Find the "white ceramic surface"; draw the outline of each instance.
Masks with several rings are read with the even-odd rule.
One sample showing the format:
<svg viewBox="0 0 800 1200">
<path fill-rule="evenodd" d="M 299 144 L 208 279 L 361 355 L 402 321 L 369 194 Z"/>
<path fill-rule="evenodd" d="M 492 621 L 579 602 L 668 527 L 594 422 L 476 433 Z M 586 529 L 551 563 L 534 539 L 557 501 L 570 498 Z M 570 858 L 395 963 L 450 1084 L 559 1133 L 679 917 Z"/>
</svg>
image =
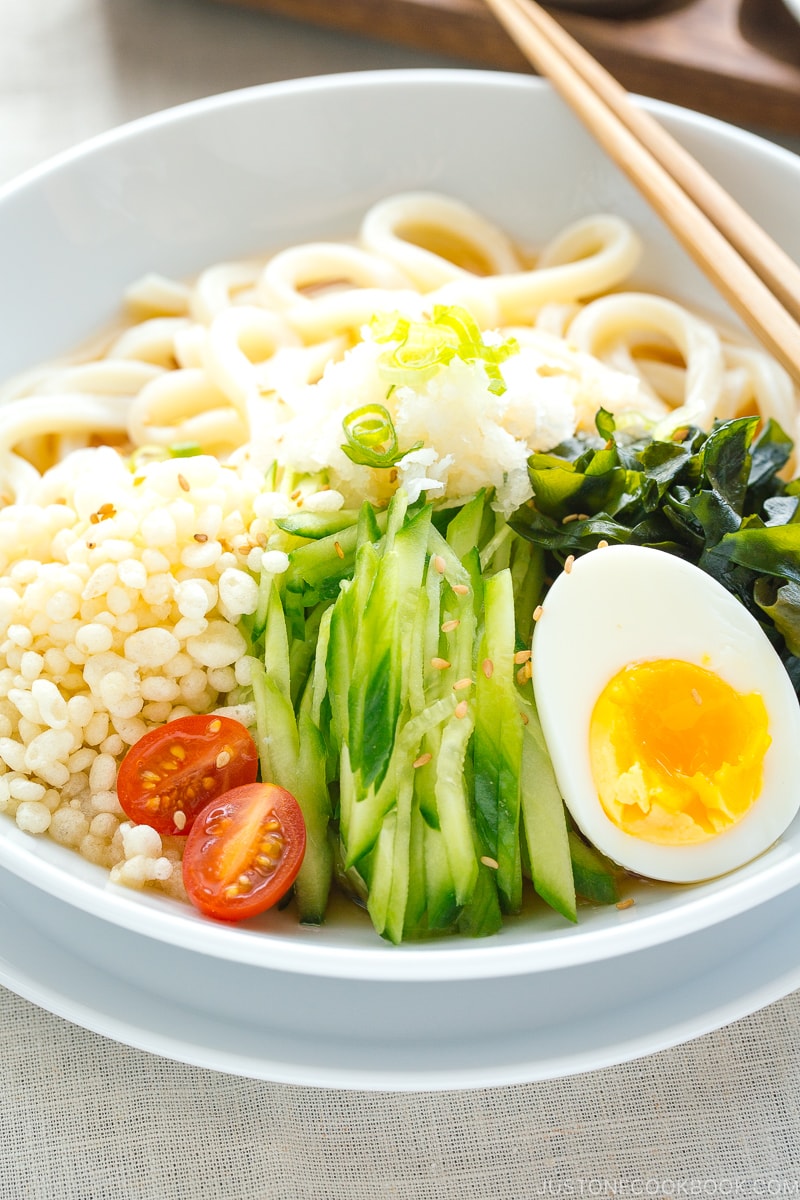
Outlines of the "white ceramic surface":
<svg viewBox="0 0 800 1200">
<path fill-rule="evenodd" d="M 135 123 L 70 152 L 0 192 L 0 302 L 4 316 L 0 377 L 72 348 L 114 316 L 124 287 L 147 270 L 184 277 L 215 261 L 280 247 L 303 238 L 347 235 L 370 204 L 393 191 L 424 188 L 449 192 L 480 208 L 528 245 L 541 242 L 571 219 L 601 209 L 628 216 L 643 235 L 648 249 L 637 280 L 710 309 L 723 308 L 714 293 L 638 196 L 541 82 L 526 77 L 456 70 L 352 75 L 271 85 L 194 103 Z M 63 949 L 84 956 L 84 912 L 116 932 L 113 937 L 137 936 L 137 976 L 147 988 L 160 978 L 163 954 L 193 953 L 210 977 L 252 967 L 274 976 L 285 973 L 284 987 L 325 988 L 327 1009 L 362 1012 L 362 1037 L 377 1036 L 381 1023 L 361 1000 L 363 985 L 390 985 L 399 1011 L 424 1014 L 425 1000 L 403 1007 L 408 990 L 462 980 L 486 1001 L 519 979 L 522 989 L 547 972 L 607 970 L 611 961 L 661 948 L 666 956 L 682 940 L 727 921 L 786 892 L 800 879 L 800 824 L 758 861 L 727 878 L 690 889 L 641 886 L 633 910 L 590 910 L 576 930 L 541 910 L 512 923 L 494 940 L 394 948 L 382 943 L 361 920 L 331 920 L 323 930 L 299 929 L 287 914 L 269 914 L 243 929 L 221 928 L 166 900 L 111 888 L 104 874 L 51 842 L 31 840 L 6 821 L 0 825 L 0 866 L 36 887 L 42 927 L 53 928 Z M 651 104 L 672 130 L 795 256 L 800 258 L 800 229 L 796 221 L 800 161 L 772 145 L 705 117 Z M 484 1005 L 463 1005 L 463 1036 L 485 1037 Z"/>
<path fill-rule="evenodd" d="M 154 957 L 151 940 L 113 927 L 100 918 L 50 905 L 42 892 L 0 870 L 0 982 L 38 1005 L 107 1037 L 183 1062 L 249 1077 L 307 1086 L 383 1090 L 434 1090 L 494 1086 L 555 1078 L 612 1065 L 674 1046 L 746 1015 L 800 987 L 800 972 L 795 933 L 800 915 L 799 887 L 740 916 L 662 947 L 595 964 L 507 981 L 498 989 L 492 980 L 413 986 L 364 983 L 356 991 L 329 979 L 324 986 L 309 977 L 232 964 L 214 972 L 205 956 L 161 946 Z M 77 953 L 72 947 L 77 932 L 82 942 Z"/>
</svg>

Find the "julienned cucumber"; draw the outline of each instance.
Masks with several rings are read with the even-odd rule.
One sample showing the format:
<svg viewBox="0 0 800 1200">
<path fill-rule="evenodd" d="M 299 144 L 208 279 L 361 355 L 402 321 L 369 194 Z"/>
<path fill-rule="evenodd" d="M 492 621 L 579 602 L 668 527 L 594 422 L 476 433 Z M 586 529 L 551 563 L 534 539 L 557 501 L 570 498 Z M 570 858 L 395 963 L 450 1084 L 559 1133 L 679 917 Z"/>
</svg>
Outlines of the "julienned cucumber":
<svg viewBox="0 0 800 1200">
<path fill-rule="evenodd" d="M 263 773 L 294 792 L 306 817 L 309 848 L 295 889 L 301 920 L 322 921 L 336 858 L 366 904 L 376 930 L 392 942 L 456 932 L 478 937 L 498 931 L 505 913 L 518 912 L 523 899 L 523 864 L 542 900 L 573 921 L 578 876 L 581 894 L 596 901 L 613 894 L 602 861 L 572 844 L 527 680 L 518 680 L 515 649 L 530 638 L 531 612 L 541 594 L 544 555 L 503 524 L 482 492 L 458 509 L 440 513 L 397 492 L 386 510 L 332 515 L 324 520 L 291 519 L 285 533 L 310 539 L 292 551 L 286 574 L 262 580 L 258 609 L 246 630 L 265 667 L 254 671 L 253 686 Z"/>
</svg>

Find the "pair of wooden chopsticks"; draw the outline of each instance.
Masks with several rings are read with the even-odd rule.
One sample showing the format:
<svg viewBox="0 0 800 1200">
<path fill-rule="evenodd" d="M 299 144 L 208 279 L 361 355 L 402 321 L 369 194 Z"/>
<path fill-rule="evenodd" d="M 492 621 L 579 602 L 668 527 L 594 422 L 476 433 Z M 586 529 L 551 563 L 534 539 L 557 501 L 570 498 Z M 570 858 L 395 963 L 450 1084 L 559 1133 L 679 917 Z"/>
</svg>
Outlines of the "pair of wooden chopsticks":
<svg viewBox="0 0 800 1200">
<path fill-rule="evenodd" d="M 699 164 L 648 113 L 634 105 L 625 89 L 534 0 L 486 0 L 487 4 L 537 71 L 549 80 L 615 162 L 623 170 L 736 312 L 800 384 L 800 268 Z"/>
</svg>

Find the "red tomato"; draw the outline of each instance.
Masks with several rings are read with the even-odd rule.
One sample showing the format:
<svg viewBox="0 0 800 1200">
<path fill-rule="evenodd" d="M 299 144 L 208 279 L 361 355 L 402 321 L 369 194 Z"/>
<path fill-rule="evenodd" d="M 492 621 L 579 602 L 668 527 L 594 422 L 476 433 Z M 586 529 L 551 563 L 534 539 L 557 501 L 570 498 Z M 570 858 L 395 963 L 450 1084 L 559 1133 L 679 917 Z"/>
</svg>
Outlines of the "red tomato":
<svg viewBox="0 0 800 1200">
<path fill-rule="evenodd" d="M 198 816 L 186 843 L 183 862 L 183 879 L 190 899 L 204 914 L 223 920 L 236 921 L 258 914 L 275 904 L 288 890 L 297 876 L 305 852 L 306 832 L 302 813 L 296 799 L 281 787 L 268 783 L 252 783 L 234 789 L 208 804 Z"/>
<path fill-rule="evenodd" d="M 151 826 L 162 834 L 188 834 L 197 815 L 211 800 L 234 787 L 254 782 L 258 772 L 258 751 L 252 738 L 242 723 L 226 717 L 212 714 L 185 716 L 149 731 L 131 748 L 120 765 L 117 781 L 119 802 L 131 821 Z"/>
</svg>

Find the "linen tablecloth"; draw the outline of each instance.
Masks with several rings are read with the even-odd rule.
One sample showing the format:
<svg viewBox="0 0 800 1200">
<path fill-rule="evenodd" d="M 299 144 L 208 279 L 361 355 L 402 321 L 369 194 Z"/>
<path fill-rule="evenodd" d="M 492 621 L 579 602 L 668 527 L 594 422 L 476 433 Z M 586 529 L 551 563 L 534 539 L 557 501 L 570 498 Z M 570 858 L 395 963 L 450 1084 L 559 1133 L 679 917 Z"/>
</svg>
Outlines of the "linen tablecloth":
<svg viewBox="0 0 800 1200">
<path fill-rule="evenodd" d="M 546 1083 L 458 1092 L 398 1094 L 318 1090 L 259 1082 L 183 1065 L 112 1042 L 55 1017 L 0 987 L 0 1200 L 101 1200 L 134 1197 L 150 1200 L 317 1200 L 521 1200 L 593 1197 L 730 1197 L 736 1200 L 800 1196 L 800 993 L 697 1041 L 632 1063 Z M 122 121 L 187 99 L 279 78 L 365 68 L 454 65 L 451 61 L 297 25 L 253 12 L 189 0 L 0 0 L 0 182 L 69 145 Z"/>
</svg>

